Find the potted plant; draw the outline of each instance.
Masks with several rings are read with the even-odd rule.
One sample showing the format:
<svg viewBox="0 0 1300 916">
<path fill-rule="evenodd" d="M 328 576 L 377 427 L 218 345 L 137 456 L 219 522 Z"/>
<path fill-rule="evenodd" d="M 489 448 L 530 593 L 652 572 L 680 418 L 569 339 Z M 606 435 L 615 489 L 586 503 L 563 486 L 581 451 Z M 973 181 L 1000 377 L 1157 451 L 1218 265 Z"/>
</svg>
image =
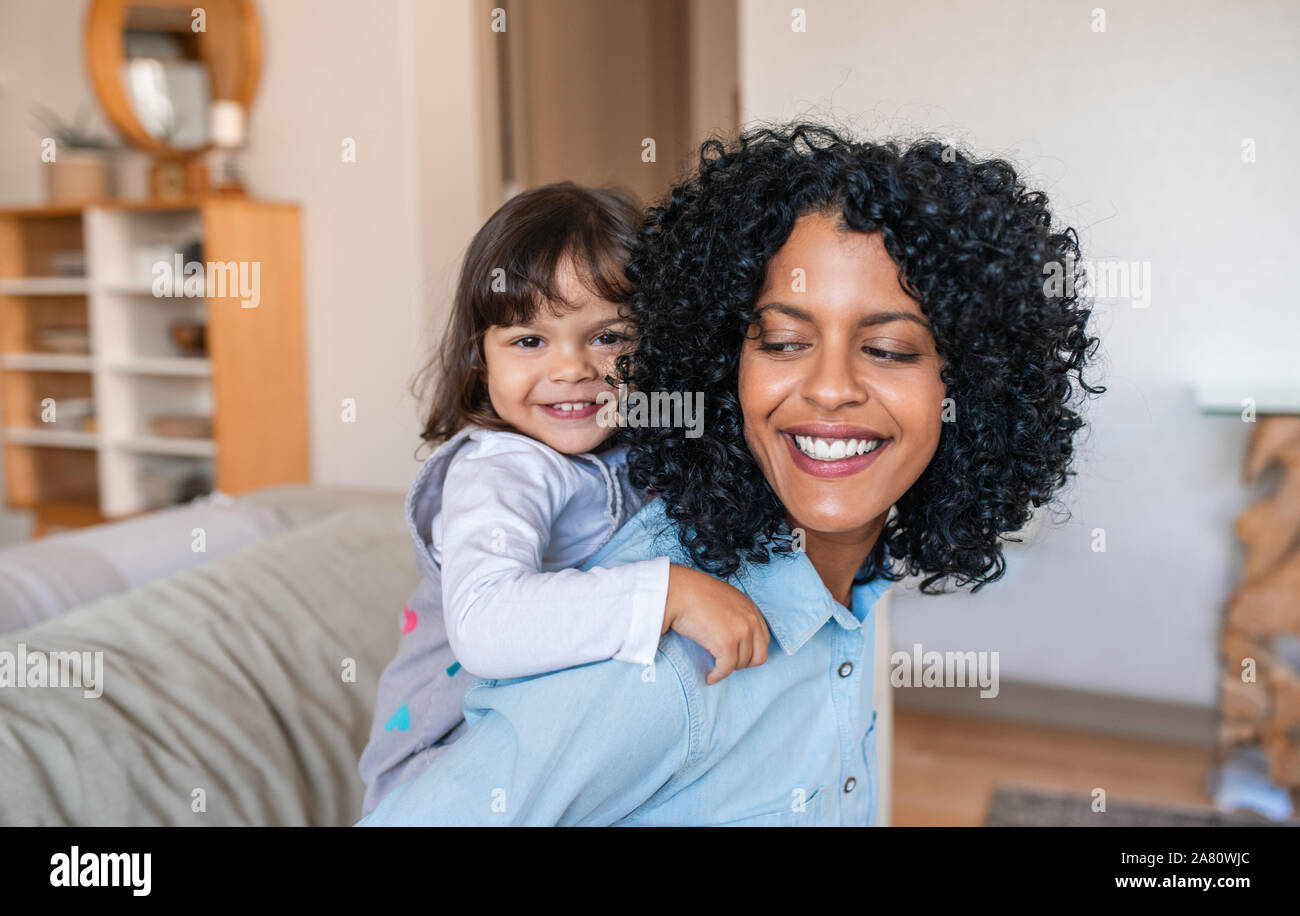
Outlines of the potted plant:
<svg viewBox="0 0 1300 916">
<path fill-rule="evenodd" d="M 115 145 L 105 137 L 93 134 L 85 128 L 85 111 L 80 112 L 75 122 L 65 121 L 47 107 L 37 105 L 32 114 L 40 124 L 41 140 L 41 158 L 46 168 L 47 197 L 51 204 L 68 203 L 78 204 L 109 199 L 113 196 L 113 175 L 110 158 Z"/>
</svg>

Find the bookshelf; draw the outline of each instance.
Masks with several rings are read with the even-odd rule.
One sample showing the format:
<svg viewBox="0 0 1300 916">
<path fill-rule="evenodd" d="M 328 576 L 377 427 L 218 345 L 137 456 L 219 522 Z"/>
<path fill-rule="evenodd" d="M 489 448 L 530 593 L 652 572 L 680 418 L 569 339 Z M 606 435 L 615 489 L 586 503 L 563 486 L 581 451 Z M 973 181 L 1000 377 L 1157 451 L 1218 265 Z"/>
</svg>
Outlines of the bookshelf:
<svg viewBox="0 0 1300 916">
<path fill-rule="evenodd" d="M 161 508 L 214 489 L 231 493 L 309 478 L 299 213 L 295 206 L 231 196 L 164 202 L 113 202 L 83 207 L 42 207 L 0 210 L 0 445 L 3 449 L 4 495 L 8 508 L 34 512 L 38 535 L 56 527 L 90 524 Z M 161 263 L 173 268 L 177 254 L 182 265 L 194 265 L 189 283 L 169 284 L 160 279 Z"/>
</svg>

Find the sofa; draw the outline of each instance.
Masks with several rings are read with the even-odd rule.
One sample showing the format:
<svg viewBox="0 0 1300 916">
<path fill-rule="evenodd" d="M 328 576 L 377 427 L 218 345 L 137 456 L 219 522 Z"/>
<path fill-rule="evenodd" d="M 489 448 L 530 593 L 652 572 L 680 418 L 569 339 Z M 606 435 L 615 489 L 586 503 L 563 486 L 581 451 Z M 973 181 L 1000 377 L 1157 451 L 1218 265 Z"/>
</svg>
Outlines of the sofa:
<svg viewBox="0 0 1300 916">
<path fill-rule="evenodd" d="M 348 825 L 360 817 L 363 789 L 355 765 L 369 733 L 378 677 L 396 649 L 403 603 L 418 582 L 400 494 L 371 494 L 306 487 L 282 487 L 244 496 L 234 517 L 219 518 L 208 504 L 38 541 L 0 552 L 0 580 L 7 565 L 11 587 L 0 619 L 17 620 L 13 566 L 23 567 L 26 620 L 44 614 L 49 619 L 0 634 L 0 658 L 68 658 L 67 653 L 102 653 L 101 693 L 73 686 L 6 686 L 0 695 L 0 825 Z M 91 602 L 51 613 L 53 589 L 32 585 L 61 567 L 64 597 L 107 590 Z M 123 568 L 122 542 L 133 545 L 125 555 L 153 567 L 154 579 L 130 588 L 135 571 Z M 219 554 L 193 560 L 193 531 L 206 525 L 207 545 Z M 163 553 L 185 567 L 164 575 L 156 558 Z"/>
</svg>

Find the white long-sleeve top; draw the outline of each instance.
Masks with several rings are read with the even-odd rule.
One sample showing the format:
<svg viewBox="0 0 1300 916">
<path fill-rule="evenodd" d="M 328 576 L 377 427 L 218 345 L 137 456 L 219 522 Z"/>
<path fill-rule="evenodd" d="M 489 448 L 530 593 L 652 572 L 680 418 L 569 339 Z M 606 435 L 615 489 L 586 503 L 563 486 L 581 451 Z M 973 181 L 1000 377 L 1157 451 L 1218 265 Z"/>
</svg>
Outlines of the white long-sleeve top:
<svg viewBox="0 0 1300 916">
<path fill-rule="evenodd" d="M 529 676 L 612 658 L 643 665 L 652 664 L 660 638 L 668 588 L 669 559 L 661 557 L 609 568 L 579 569 L 646 500 L 626 483 L 626 448 L 569 457 L 521 434 L 475 429 L 452 455 L 444 479 L 441 508 L 432 521 L 431 553 L 441 569 L 443 609 L 448 639 L 458 661 L 475 675 L 492 679 Z"/>
</svg>

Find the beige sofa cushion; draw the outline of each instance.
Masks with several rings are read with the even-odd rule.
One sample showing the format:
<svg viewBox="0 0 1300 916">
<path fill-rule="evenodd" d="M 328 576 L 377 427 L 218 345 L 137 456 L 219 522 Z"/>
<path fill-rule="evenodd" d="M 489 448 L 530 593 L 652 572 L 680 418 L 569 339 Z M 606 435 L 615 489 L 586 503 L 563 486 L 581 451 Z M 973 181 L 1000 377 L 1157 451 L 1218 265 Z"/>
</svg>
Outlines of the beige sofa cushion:
<svg viewBox="0 0 1300 916">
<path fill-rule="evenodd" d="M 355 766 L 368 737 L 378 677 L 396 649 L 402 604 L 418 584 L 400 499 L 355 507 L 127 593 L 108 598 L 0 639 L 0 653 L 103 652 L 102 696 L 87 699 L 80 687 L 0 687 L 0 825 L 348 825 L 359 819 L 364 791 Z M 350 660 L 355 663 L 355 682 L 345 680 Z M 193 810 L 202 796 L 206 811 Z"/>
</svg>

